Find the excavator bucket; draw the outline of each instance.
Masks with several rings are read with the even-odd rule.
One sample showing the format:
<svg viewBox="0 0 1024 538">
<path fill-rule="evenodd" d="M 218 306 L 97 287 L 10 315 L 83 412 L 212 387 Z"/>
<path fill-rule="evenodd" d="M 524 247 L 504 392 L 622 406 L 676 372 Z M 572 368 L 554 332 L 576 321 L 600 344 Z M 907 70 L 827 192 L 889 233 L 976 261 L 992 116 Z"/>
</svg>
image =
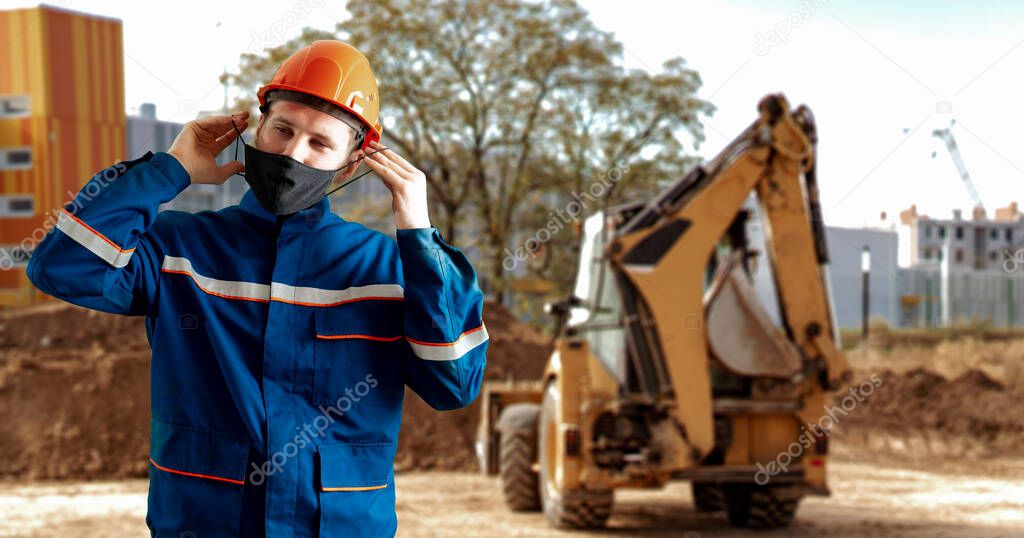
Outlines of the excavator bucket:
<svg viewBox="0 0 1024 538">
<path fill-rule="evenodd" d="M 802 363 L 799 350 L 775 325 L 758 298 L 746 272 L 735 257 L 720 267 L 711 286 L 705 295 L 706 319 L 709 346 L 712 356 L 733 373 L 742 376 L 780 378 L 789 379 L 800 375 Z"/>
</svg>

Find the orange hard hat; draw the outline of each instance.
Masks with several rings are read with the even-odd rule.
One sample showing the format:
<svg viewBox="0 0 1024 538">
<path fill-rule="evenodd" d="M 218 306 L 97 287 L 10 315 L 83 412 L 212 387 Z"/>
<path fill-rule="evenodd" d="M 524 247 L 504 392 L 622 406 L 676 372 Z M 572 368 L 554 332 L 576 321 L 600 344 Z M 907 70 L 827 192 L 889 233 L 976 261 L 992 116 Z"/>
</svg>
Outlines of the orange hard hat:
<svg viewBox="0 0 1024 538">
<path fill-rule="evenodd" d="M 276 90 L 300 93 L 318 98 L 353 115 L 367 128 L 359 149 L 364 148 L 372 141 L 380 141 L 383 127 L 379 117 L 379 95 L 376 79 L 365 56 L 349 44 L 335 40 L 318 40 L 297 51 L 282 63 L 269 83 L 260 88 L 257 93 L 262 111 L 267 103 L 267 93 Z"/>
</svg>

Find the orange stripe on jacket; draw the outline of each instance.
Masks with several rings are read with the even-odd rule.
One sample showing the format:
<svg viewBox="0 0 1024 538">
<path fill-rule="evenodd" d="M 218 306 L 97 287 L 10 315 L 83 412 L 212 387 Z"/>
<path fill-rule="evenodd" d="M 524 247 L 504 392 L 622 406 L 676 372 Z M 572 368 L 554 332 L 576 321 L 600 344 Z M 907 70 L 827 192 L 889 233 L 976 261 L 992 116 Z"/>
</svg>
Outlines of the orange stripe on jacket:
<svg viewBox="0 0 1024 538">
<path fill-rule="evenodd" d="M 180 475 L 227 482 L 234 484 L 243 485 L 245 481 L 227 478 L 183 471 L 164 467 L 158 464 L 149 456 L 149 462 L 158 469 L 163 471 Z"/>
<path fill-rule="evenodd" d="M 366 491 L 383 489 L 387 487 L 387 483 L 383 485 L 374 486 L 356 487 L 322 487 L 322 491 L 328 492 L 335 491 Z"/>
<path fill-rule="evenodd" d="M 132 253 L 136 248 L 127 249 L 123 249 L 118 245 L 96 230 L 63 208 L 60 211 L 72 219 L 95 235 L 122 253 Z"/>
<path fill-rule="evenodd" d="M 405 299 L 401 297 L 378 297 L 374 296 L 368 297 L 361 297 L 339 301 L 332 303 L 314 303 L 298 301 L 292 301 L 272 296 L 270 300 L 277 302 L 302 306 L 321 307 L 329 307 L 336 306 L 353 302 L 369 300 L 387 300 L 402 301 Z"/>
<path fill-rule="evenodd" d="M 406 336 L 406 339 L 411 342 L 421 345 L 430 346 L 453 346 L 457 344 L 464 337 L 472 333 L 483 329 L 484 325 L 482 325 L 475 328 L 466 331 L 461 334 L 455 341 L 451 342 L 441 343 L 429 342 L 417 340 L 410 337 Z"/>
<path fill-rule="evenodd" d="M 228 299 L 233 299 L 267 303 L 268 299 L 259 298 L 236 296 L 229 295 L 216 292 L 203 287 L 191 272 L 171 269 L 163 269 L 162 267 L 161 272 L 186 275 L 190 277 L 199 289 L 208 294 Z"/>
<path fill-rule="evenodd" d="M 350 334 L 324 335 L 318 334 L 315 336 L 319 339 L 362 339 L 378 341 L 395 341 L 404 337 L 400 335 L 392 337 L 382 337 L 359 334 Z"/>
</svg>

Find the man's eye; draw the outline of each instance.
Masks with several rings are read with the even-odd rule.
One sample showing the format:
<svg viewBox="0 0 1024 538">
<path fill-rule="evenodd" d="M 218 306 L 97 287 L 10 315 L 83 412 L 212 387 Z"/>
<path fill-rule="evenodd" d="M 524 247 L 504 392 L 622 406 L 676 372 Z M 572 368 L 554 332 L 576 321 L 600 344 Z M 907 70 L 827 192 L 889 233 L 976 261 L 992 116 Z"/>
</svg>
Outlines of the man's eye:
<svg viewBox="0 0 1024 538">
<path fill-rule="evenodd" d="M 289 133 L 288 129 L 280 127 L 275 127 L 276 131 L 283 135 L 285 135 L 289 134 Z"/>
</svg>

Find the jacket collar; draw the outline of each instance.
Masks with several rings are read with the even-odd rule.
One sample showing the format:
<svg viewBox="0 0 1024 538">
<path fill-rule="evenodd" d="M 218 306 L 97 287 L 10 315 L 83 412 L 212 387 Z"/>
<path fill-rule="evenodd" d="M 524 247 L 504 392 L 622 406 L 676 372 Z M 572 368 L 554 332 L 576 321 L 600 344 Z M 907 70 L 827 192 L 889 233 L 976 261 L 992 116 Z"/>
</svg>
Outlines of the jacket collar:
<svg viewBox="0 0 1024 538">
<path fill-rule="evenodd" d="M 300 231 L 310 231 L 316 229 L 324 220 L 325 215 L 331 211 L 329 199 L 325 195 L 319 202 L 308 208 L 293 214 L 284 219 L 282 229 L 296 229 Z M 268 211 L 260 204 L 251 189 L 246 191 L 239 203 L 241 209 L 258 218 L 273 223 L 277 222 L 278 216 Z"/>
</svg>

